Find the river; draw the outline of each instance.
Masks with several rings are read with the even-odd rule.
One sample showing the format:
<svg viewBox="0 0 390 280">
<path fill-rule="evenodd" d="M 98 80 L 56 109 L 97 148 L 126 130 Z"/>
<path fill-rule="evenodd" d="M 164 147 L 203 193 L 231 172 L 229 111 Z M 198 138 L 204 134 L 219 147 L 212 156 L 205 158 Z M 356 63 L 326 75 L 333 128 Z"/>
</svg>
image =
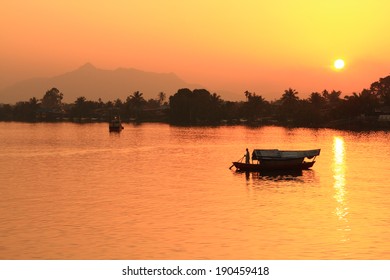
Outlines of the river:
<svg viewBox="0 0 390 280">
<path fill-rule="evenodd" d="M 109 133 L 106 123 L 81 124 L 67 123 L 2 123 L 0 128 L 0 259 L 277 259 L 388 259 L 390 250 L 390 166 L 389 161 L 390 149 L 388 132 L 370 132 L 362 133 L 323 129 L 286 128 L 269 126 L 256 128 L 240 126 L 202 127 L 177 127 L 166 124 L 124 124 L 125 128 L 121 133 Z M 321 148 L 321 153 L 312 169 L 298 174 L 271 175 L 254 173 L 246 174 L 229 169 L 231 162 L 242 158 L 246 148 L 312 149 Z"/>
</svg>

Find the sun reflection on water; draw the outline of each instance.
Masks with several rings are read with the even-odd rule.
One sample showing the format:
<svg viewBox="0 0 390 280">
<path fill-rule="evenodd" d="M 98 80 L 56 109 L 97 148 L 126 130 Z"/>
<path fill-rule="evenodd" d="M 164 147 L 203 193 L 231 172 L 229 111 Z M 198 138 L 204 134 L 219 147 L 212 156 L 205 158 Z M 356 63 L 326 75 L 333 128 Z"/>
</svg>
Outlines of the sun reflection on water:
<svg viewBox="0 0 390 280">
<path fill-rule="evenodd" d="M 333 144 L 334 159 L 333 162 L 333 171 L 334 185 L 333 185 L 335 192 L 334 197 L 337 203 L 337 205 L 335 209 L 335 213 L 339 220 L 342 224 L 339 228 L 340 231 L 349 231 L 350 229 L 348 225 L 348 207 L 346 197 L 347 193 L 345 187 L 346 183 L 345 172 L 346 174 L 345 149 L 345 145 L 344 141 L 342 137 L 334 137 Z M 345 236 L 343 236 L 341 241 L 346 241 L 349 239 Z"/>
</svg>

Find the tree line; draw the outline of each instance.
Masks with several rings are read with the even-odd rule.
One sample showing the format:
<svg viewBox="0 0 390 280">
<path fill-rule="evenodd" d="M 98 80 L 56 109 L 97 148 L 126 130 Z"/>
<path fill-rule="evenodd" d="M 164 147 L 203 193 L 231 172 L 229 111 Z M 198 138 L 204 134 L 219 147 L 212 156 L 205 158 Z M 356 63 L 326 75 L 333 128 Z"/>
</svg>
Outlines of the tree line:
<svg viewBox="0 0 390 280">
<path fill-rule="evenodd" d="M 298 92 L 291 88 L 285 89 L 280 98 L 273 101 L 268 101 L 259 94 L 248 91 L 244 91 L 245 101 L 225 101 L 217 93 L 211 93 L 205 89 L 197 89 L 191 90 L 186 88 L 180 89 L 167 99 L 166 94 L 162 91 L 154 98 L 146 100 L 141 92 L 137 91 L 127 97 L 124 101 L 120 99 L 104 102 L 100 99 L 96 101 L 87 100 L 84 96 L 80 96 L 72 103 L 63 103 L 63 94 L 58 88 L 53 88 L 47 91 L 41 99 L 32 98 L 28 101 L 20 101 L 13 105 L 7 104 L 0 104 L 0 121 L 23 121 L 27 122 L 68 120 L 73 121 L 107 121 L 114 115 L 118 115 L 125 121 L 159 121 L 182 125 L 215 125 L 223 123 L 240 123 L 244 122 L 250 125 L 275 124 L 293 126 L 316 127 L 353 127 L 372 128 L 383 127 L 384 122 L 378 122 L 378 115 L 384 113 L 390 114 L 390 75 L 371 84 L 370 89 L 364 89 L 359 93 L 355 93 L 341 97 L 342 92 L 334 90 L 330 91 L 312 92 L 307 99 L 301 99 Z"/>
</svg>

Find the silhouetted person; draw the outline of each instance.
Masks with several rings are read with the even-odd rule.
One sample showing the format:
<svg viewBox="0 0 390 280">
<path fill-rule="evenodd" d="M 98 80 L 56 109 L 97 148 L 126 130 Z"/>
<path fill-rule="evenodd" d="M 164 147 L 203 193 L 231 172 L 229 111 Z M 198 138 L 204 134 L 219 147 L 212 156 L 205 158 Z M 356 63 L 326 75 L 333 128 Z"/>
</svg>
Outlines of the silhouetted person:
<svg viewBox="0 0 390 280">
<path fill-rule="evenodd" d="M 248 148 L 246 148 L 245 163 L 248 164 L 250 163 L 250 156 Z"/>
</svg>

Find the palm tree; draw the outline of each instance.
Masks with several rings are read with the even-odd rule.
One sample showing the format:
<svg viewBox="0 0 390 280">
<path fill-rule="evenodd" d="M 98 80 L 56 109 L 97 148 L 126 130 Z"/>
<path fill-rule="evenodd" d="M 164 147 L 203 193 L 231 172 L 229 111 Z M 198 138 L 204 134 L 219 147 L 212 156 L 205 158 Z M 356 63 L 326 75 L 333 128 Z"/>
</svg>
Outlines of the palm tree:
<svg viewBox="0 0 390 280">
<path fill-rule="evenodd" d="M 282 121 L 292 122 L 296 119 L 298 110 L 299 110 L 299 100 L 298 93 L 295 89 L 290 88 L 286 90 L 285 90 L 280 100 L 281 107 L 281 111 L 279 113 L 279 117 L 280 115 Z"/>
<path fill-rule="evenodd" d="M 312 92 L 308 100 L 311 104 L 317 107 L 318 109 L 323 107 L 325 104 L 325 99 L 321 94 L 317 92 Z"/>
<path fill-rule="evenodd" d="M 247 90 L 244 92 L 246 99 L 247 97 L 248 102 L 249 100 L 252 96 L 252 93 Z"/>
<path fill-rule="evenodd" d="M 340 97 L 341 93 L 341 91 L 339 91 L 331 90 L 333 91 L 329 93 L 327 90 L 324 90 L 322 93 L 322 95 L 325 99 L 328 105 L 332 108 L 333 108 L 338 105 L 341 101 Z"/>
<path fill-rule="evenodd" d="M 158 99 L 160 107 L 162 105 L 166 98 L 166 94 L 164 92 L 160 92 L 158 95 Z"/>
<path fill-rule="evenodd" d="M 371 114 L 374 112 L 379 103 L 378 96 L 371 92 L 370 90 L 365 89 L 360 93 L 358 94 L 354 92 L 351 96 L 345 96 L 346 109 L 346 113 L 350 115 Z"/>
<path fill-rule="evenodd" d="M 146 101 L 143 97 L 143 93 L 136 91 L 131 95 L 126 98 L 126 103 L 125 101 L 126 106 L 130 113 L 134 113 L 134 115 L 137 119 L 138 118 L 140 117 L 140 113 L 144 104 L 146 103 Z"/>
<path fill-rule="evenodd" d="M 123 104 L 122 100 L 118 98 L 115 100 L 114 101 L 114 106 L 118 108 L 120 108 Z"/>
<path fill-rule="evenodd" d="M 282 104 L 294 104 L 299 100 L 298 93 L 297 91 L 291 88 L 288 88 L 290 89 L 284 91 L 284 93 L 281 98 Z"/>
<path fill-rule="evenodd" d="M 248 93 L 248 95 L 246 91 L 246 95 L 248 99 L 248 100 L 245 105 L 245 109 L 246 113 L 245 114 L 248 119 L 253 121 L 260 117 L 264 112 L 266 103 L 265 99 L 260 95 L 256 95 L 256 93 Z"/>
<path fill-rule="evenodd" d="M 78 97 L 74 103 L 74 107 L 73 110 L 75 115 L 80 118 L 84 116 L 85 113 L 86 115 L 86 98 L 83 96 L 79 97 Z"/>
</svg>

